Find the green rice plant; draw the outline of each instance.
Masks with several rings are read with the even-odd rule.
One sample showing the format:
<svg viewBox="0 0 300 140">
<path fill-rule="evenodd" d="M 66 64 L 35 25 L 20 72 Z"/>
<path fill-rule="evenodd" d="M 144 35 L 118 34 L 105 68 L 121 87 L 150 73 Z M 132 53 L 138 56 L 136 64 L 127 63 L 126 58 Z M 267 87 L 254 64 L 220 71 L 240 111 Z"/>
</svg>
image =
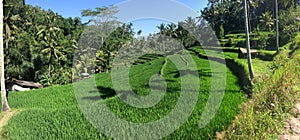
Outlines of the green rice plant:
<svg viewBox="0 0 300 140">
<path fill-rule="evenodd" d="M 190 53 L 197 66 L 197 69 L 186 69 L 186 75 L 181 75 L 174 62 L 171 61 L 169 57 L 166 58 L 161 56 L 141 64 L 131 66 L 129 74 L 130 78 L 130 83 L 133 91 L 140 96 L 147 96 L 151 91 L 149 84 L 149 80 L 154 74 L 159 74 L 162 68 L 164 69 L 161 75 L 164 78 L 167 85 L 166 93 L 159 103 L 149 108 L 137 108 L 129 105 L 123 102 L 113 87 L 111 73 L 101 73 L 96 75 L 92 78 L 85 79 L 74 84 L 84 85 L 86 81 L 95 79 L 98 91 L 94 91 L 103 99 L 101 102 L 105 103 L 110 110 L 120 118 L 133 122 L 145 123 L 157 120 L 169 114 L 176 105 L 182 93 L 180 87 L 183 82 L 180 78 L 185 78 L 189 79 L 191 90 L 198 86 L 200 89 L 196 105 L 193 110 L 189 118 L 176 130 L 168 136 L 162 139 L 206 139 L 215 138 L 215 132 L 226 130 L 236 115 L 240 110 L 238 106 L 247 99 L 238 84 L 238 78 L 226 67 L 227 78 L 226 79 L 226 87 L 225 94 L 220 107 L 216 115 L 206 127 L 200 129 L 199 123 L 203 110 L 210 95 L 212 78 L 211 76 L 213 72 L 217 77 L 222 75 L 222 69 L 210 69 L 210 63 L 215 63 L 218 65 L 225 65 L 213 61 L 209 62 L 208 60 L 200 58 L 196 54 Z M 65 85 L 63 86 L 56 86 L 24 92 L 10 93 L 9 100 L 11 107 L 15 109 L 21 109 L 22 111 L 11 119 L 5 129 L 4 133 L 11 139 L 17 140 L 30 139 L 110 139 L 95 128 L 85 117 L 81 111 L 77 102 L 72 85 Z M 85 98 L 87 102 L 99 99 L 90 97 L 91 98 Z M 198 76 L 190 74 L 187 71 L 196 71 Z M 194 81 L 200 79 L 200 85 L 195 85 Z M 147 137 L 152 137 L 152 134 L 143 134 Z M 125 90 L 129 87 L 121 87 Z M 180 60 L 180 57 L 175 58 Z"/>
</svg>

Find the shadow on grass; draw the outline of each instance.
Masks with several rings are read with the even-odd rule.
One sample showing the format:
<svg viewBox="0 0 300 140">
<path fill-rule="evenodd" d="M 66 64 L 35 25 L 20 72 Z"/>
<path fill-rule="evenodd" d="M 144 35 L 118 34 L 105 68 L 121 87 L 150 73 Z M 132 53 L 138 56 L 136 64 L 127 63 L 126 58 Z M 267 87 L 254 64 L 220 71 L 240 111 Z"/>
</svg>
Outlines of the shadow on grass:
<svg viewBox="0 0 300 140">
<path fill-rule="evenodd" d="M 135 90 L 132 91 L 126 90 L 117 91 L 109 87 L 97 86 L 98 91 L 90 91 L 90 93 L 97 93 L 100 95 L 92 96 L 83 97 L 83 99 L 87 100 L 91 100 L 95 101 L 103 99 L 103 100 L 117 96 L 119 96 L 122 99 L 126 99 L 128 95 L 131 95 L 137 98 L 140 98 L 134 93 L 137 93 L 137 91 Z M 117 94 L 118 92 L 118 95 Z"/>
<path fill-rule="evenodd" d="M 220 52 L 224 51 L 222 52 L 230 52 L 237 53 L 240 51 L 237 49 L 222 47 L 202 47 L 203 49 L 208 50 L 212 50 Z"/>
<path fill-rule="evenodd" d="M 201 77 L 212 77 L 212 73 L 209 71 L 201 69 L 202 70 L 192 70 L 189 69 L 185 70 L 180 70 L 173 72 L 168 73 L 170 74 L 174 74 L 174 78 L 179 78 L 181 77 L 189 74 L 193 76 L 198 77 L 198 76 Z"/>
<path fill-rule="evenodd" d="M 256 59 L 257 58 L 264 61 L 273 61 L 273 59 L 275 55 L 276 54 L 259 53 L 256 55 Z"/>
<path fill-rule="evenodd" d="M 188 49 L 191 51 L 200 58 L 213 61 L 223 64 L 227 63 L 226 62 L 223 58 L 214 57 L 208 56 L 205 54 L 205 55 L 200 53 L 196 50 L 192 49 Z"/>
<path fill-rule="evenodd" d="M 237 49 L 232 48 L 220 47 L 201 47 L 206 50 L 211 50 L 219 52 L 223 51 L 224 52 L 240 53 L 239 52 L 239 50 Z M 259 51 L 255 57 L 256 58 L 260 59 L 264 61 L 273 61 L 273 59 L 276 54 L 272 54 L 260 52 Z M 213 58 L 215 62 L 216 59 Z M 244 48 L 246 47 L 241 47 Z"/>
<path fill-rule="evenodd" d="M 92 96 L 83 97 L 83 99 L 88 100 L 98 101 L 97 100 L 105 99 L 113 97 L 117 95 L 115 90 L 111 88 L 107 87 L 99 86 L 97 86 L 97 92 L 96 90 L 88 92 L 91 93 L 97 93 L 100 95 Z"/>
<path fill-rule="evenodd" d="M 155 79 L 157 80 L 152 80 L 152 82 L 158 82 L 156 83 L 165 81 L 168 82 L 177 82 L 174 80 L 166 79 L 162 80 L 164 79 Z"/>
<path fill-rule="evenodd" d="M 246 68 L 241 64 L 240 64 L 233 59 L 225 58 L 227 59 L 222 58 L 207 56 L 198 52 L 199 51 L 192 49 L 188 49 L 191 51 L 196 54 L 199 58 L 210 60 L 224 64 L 224 59 L 226 64 L 225 64 L 236 77 L 238 77 L 238 84 L 241 88 L 248 96 L 249 98 L 252 97 L 252 91 L 253 87 L 251 83 L 250 79 L 247 72 L 246 73 Z"/>
</svg>

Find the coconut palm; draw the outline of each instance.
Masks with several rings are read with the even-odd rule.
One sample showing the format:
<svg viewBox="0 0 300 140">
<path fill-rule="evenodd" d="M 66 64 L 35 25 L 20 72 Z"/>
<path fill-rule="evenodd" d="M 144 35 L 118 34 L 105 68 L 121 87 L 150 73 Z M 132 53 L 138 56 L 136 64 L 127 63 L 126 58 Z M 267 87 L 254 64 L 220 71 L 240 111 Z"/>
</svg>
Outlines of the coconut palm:
<svg viewBox="0 0 300 140">
<path fill-rule="evenodd" d="M 296 8 L 297 1 L 295 0 L 274 0 L 275 6 L 275 17 L 276 17 L 275 21 L 276 25 L 276 50 L 278 54 L 279 52 L 279 19 L 278 21 L 279 17 L 279 5 L 277 4 L 282 3 L 283 3 L 285 7 L 290 3 L 292 4 L 290 5 L 295 5 Z"/>
<path fill-rule="evenodd" d="M 273 17 L 272 19 L 272 14 L 271 13 L 267 11 L 268 12 L 263 13 L 260 17 L 260 20 L 259 20 L 264 29 L 268 29 L 266 30 L 271 31 L 274 24 Z"/>
<path fill-rule="evenodd" d="M 37 33 L 38 39 L 39 39 L 42 46 L 44 46 L 44 47 L 41 51 L 41 53 L 45 55 L 47 59 L 48 69 L 48 76 L 51 77 L 51 70 L 54 59 L 58 60 L 60 57 L 64 57 L 64 54 L 60 51 L 62 51 L 62 48 L 58 42 L 58 38 L 62 35 L 62 32 L 60 28 L 52 25 L 52 23 L 54 23 L 56 19 L 56 15 L 50 15 L 47 15 L 46 25 L 42 25 L 38 26 L 38 30 L 39 32 Z"/>
<path fill-rule="evenodd" d="M 249 31 L 248 16 L 247 0 L 244 0 L 243 6 L 244 8 L 244 18 L 245 24 L 246 40 L 247 54 L 248 62 L 248 66 L 250 74 L 251 79 L 255 78 L 254 77 L 254 74 L 252 66 L 251 53 L 250 46 Z"/>
<path fill-rule="evenodd" d="M 0 68 L 1 83 L 1 87 L 2 103 L 2 112 L 4 112 L 10 110 L 10 108 L 7 100 L 5 84 L 5 79 L 4 75 L 5 77 L 4 70 L 4 57 L 3 40 L 3 0 L 1 0 L 0 3 L 0 60 L 1 58 L 0 64 L 1 70 Z"/>
</svg>

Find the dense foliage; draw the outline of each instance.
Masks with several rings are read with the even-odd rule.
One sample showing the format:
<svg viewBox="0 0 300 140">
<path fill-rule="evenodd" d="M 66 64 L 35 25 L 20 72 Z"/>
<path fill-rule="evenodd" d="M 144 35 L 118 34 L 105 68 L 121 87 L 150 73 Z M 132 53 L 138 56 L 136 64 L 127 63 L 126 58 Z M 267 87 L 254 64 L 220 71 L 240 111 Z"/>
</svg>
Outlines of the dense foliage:
<svg viewBox="0 0 300 140">
<path fill-rule="evenodd" d="M 35 7 L 12 1 L 9 1 L 4 4 L 4 29 L 5 37 L 4 35 L 5 49 L 5 72 L 7 78 L 14 78 L 39 82 L 45 85 L 70 83 L 72 76 L 72 63 L 74 51 L 77 46 L 77 42 L 83 29 L 83 26 L 79 18 L 65 18 L 50 10 L 47 11 L 43 10 L 39 7 Z"/>
<path fill-rule="evenodd" d="M 209 0 L 207 6 L 201 11 L 201 15 L 212 27 L 216 33 L 219 38 L 223 38 L 227 34 L 244 33 L 244 15 L 242 5 L 242 1 L 236 0 Z M 268 48 L 274 49 L 276 40 L 275 31 L 276 26 L 275 25 L 276 18 L 275 11 L 275 0 L 247 0 L 248 4 L 248 12 L 250 30 L 253 34 L 257 34 L 252 38 L 253 41 L 251 46 L 262 48 Z M 279 14 L 279 18 L 280 46 L 282 46 L 291 40 L 295 32 L 299 31 L 299 24 L 297 18 L 299 18 L 299 14 L 297 6 L 300 1 L 298 0 L 278 0 Z M 246 43 L 243 41 L 242 45 Z M 238 47 L 242 47 L 241 45 Z"/>
<path fill-rule="evenodd" d="M 79 18 L 65 18 L 50 10 L 43 10 L 39 7 L 30 6 L 19 0 L 11 0 L 4 3 L 5 11 L 4 15 L 5 69 L 6 77 L 39 82 L 46 86 L 58 84 L 67 84 L 75 80 L 81 80 L 82 73 L 101 73 L 95 75 L 99 94 L 110 109 L 120 117 L 133 122 L 147 122 L 156 120 L 170 112 L 174 107 L 180 95 L 179 88 L 183 77 L 189 77 L 192 89 L 198 86 L 202 87 L 197 105 L 188 120 L 178 129 L 165 139 L 203 138 L 214 138 L 215 132 L 224 130 L 230 125 L 232 120 L 239 111 L 238 106 L 245 98 L 237 83 L 245 90 L 253 91 L 247 75 L 246 62 L 242 59 L 237 59 L 239 49 L 226 47 L 242 47 L 245 43 L 244 24 L 242 4 L 240 0 L 210 0 L 206 8 L 201 11 L 201 17 L 194 18 L 188 17 L 184 22 L 157 25 L 159 32 L 148 36 L 139 36 L 142 31 L 134 32 L 132 23 L 122 23 L 114 16 L 119 10 L 114 6 L 83 10 L 81 16 L 90 17 L 89 23 L 83 24 Z M 20 109 L 21 113 L 11 119 L 3 134 L 12 139 L 104 139 L 108 138 L 96 130 L 85 118 L 78 107 L 71 84 L 64 86 L 56 86 L 28 92 L 10 94 L 9 100 L 12 107 Z M 126 53 L 149 54 L 141 57 L 134 62 L 130 72 L 131 86 L 137 94 L 143 96 L 149 94 L 150 90 L 148 83 L 150 78 L 155 74 L 161 74 L 167 81 L 167 92 L 162 101 L 153 107 L 145 109 L 135 108 L 124 103 L 116 96 L 116 92 L 112 85 L 110 74 L 115 56 Z M 274 19 L 273 0 L 249 0 L 249 13 L 251 29 L 251 40 L 252 48 L 267 49 L 275 45 Z M 201 129 L 197 126 L 205 104 L 208 98 L 211 87 L 211 73 L 219 74 L 217 69 L 210 69 L 206 53 L 214 54 L 213 58 L 217 60 L 223 57 L 221 50 L 225 52 L 227 79 L 226 94 L 219 111 L 207 127 Z M 297 6 L 300 0 L 279 0 L 281 45 L 289 41 L 299 29 L 300 10 Z M 185 48 L 189 49 L 198 67 L 197 71 L 200 77 L 196 77 L 190 74 L 179 76 L 180 70 L 163 55 L 148 55 L 158 51 L 170 54 L 181 52 Z M 271 63 L 274 52 L 265 52 L 261 50 L 253 61 L 254 68 L 261 74 L 270 72 L 270 70 L 261 66 Z M 273 72 L 285 65 L 286 59 L 276 58 L 281 60 L 275 62 L 271 65 Z M 216 33 L 223 48 L 218 48 L 219 44 L 210 31 L 207 22 Z M 275 83 L 264 87 L 282 90 Z M 192 85 L 195 79 L 201 79 L 200 85 Z M 90 77 L 74 84 L 82 84 L 86 80 L 94 80 Z M 92 101 L 99 99 L 91 97 L 82 97 Z M 267 102 L 262 102 L 259 106 L 269 106 Z M 270 92 L 259 87 L 259 92 Z M 249 123 L 246 116 L 241 122 Z M 227 137 L 235 137 L 235 131 Z M 248 125 L 246 131 L 252 134 L 253 130 L 248 131 Z M 274 101 L 277 107 L 280 102 Z M 291 46 L 300 44 L 293 42 Z M 221 65 L 224 65 L 216 62 L 209 62 Z M 228 128 L 238 130 L 243 128 L 234 128 Z M 273 101 L 272 96 L 267 100 Z M 284 74 L 291 77 L 291 74 Z M 238 80 L 236 76 L 241 76 Z M 272 107 L 271 112 L 275 112 Z"/>
<path fill-rule="evenodd" d="M 225 34 L 230 33 L 239 33 L 244 31 L 244 15 L 242 5 L 242 1 L 238 0 L 208 0 L 207 6 L 201 12 L 201 16 L 210 23 L 213 29 L 217 32 L 219 36 L 222 34 L 221 31 L 223 29 Z M 274 28 L 274 19 L 275 15 L 274 8 L 274 0 L 248 0 L 249 18 L 252 31 L 253 30 L 258 27 L 264 31 L 268 31 Z M 285 10 L 294 9 L 299 2 L 298 0 L 279 0 L 279 10 Z M 280 23 L 283 25 L 285 23 Z"/>
<path fill-rule="evenodd" d="M 86 25 L 79 42 L 78 48 L 75 54 L 76 59 L 75 68 L 77 70 L 75 76 L 80 76 L 80 73 L 84 72 L 85 73 L 92 73 L 107 72 L 111 67 L 111 61 L 116 53 L 117 54 L 118 50 L 133 38 L 134 32 L 131 23 L 127 24 L 121 22 L 114 16 L 118 11 L 117 7 L 113 6 L 109 6 L 111 7 L 96 8 L 93 10 L 90 9 L 82 11 L 82 15 L 90 18 L 90 22 Z"/>
</svg>

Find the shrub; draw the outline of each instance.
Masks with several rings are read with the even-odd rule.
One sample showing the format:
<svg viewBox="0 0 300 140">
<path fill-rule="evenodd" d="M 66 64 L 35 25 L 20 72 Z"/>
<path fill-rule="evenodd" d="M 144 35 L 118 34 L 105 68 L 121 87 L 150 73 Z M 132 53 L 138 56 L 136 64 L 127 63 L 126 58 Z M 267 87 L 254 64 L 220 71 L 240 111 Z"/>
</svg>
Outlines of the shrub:
<svg viewBox="0 0 300 140">
<path fill-rule="evenodd" d="M 298 67 L 300 59 L 300 50 L 298 50 L 293 59 L 287 58 L 287 53 L 283 52 L 275 58 L 274 63 L 276 66 L 273 73 L 267 76 L 263 76 L 256 79 L 257 83 L 255 85 L 253 98 L 242 105 L 243 111 L 235 119 L 230 127 L 226 131 L 226 136 L 221 138 L 228 139 L 277 139 L 279 134 L 281 133 L 284 126 L 284 122 L 287 118 L 287 113 L 292 109 L 294 104 L 297 99 L 297 91 L 293 87 L 297 86 L 300 82 L 300 74 L 299 76 L 300 67 Z"/>
</svg>

